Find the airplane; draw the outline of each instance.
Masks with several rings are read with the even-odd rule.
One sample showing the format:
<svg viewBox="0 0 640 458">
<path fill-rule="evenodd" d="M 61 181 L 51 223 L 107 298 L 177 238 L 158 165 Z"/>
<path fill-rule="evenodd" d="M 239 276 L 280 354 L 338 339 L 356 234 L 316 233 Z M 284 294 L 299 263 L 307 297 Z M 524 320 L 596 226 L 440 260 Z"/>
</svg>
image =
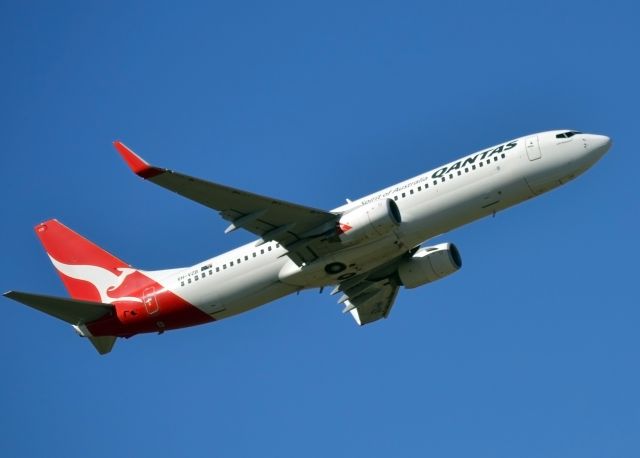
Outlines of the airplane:
<svg viewBox="0 0 640 458">
<path fill-rule="evenodd" d="M 5 296 L 71 324 L 80 336 L 87 337 L 100 354 L 110 353 L 117 338 L 129 338 L 137 334 L 171 330 L 221 320 L 302 290 L 334 286 L 331 295 L 340 294 L 338 301 L 360 326 L 388 317 L 400 288 L 410 289 L 434 282 L 458 271 L 463 264 L 458 248 L 451 242 L 422 247 L 425 241 L 554 189 L 588 170 L 611 148 L 609 137 L 570 130 L 555 130 L 525 136 L 489 147 L 328 211 L 268 197 L 210 182 L 149 164 L 120 141 L 113 144 L 130 169 L 140 177 L 212 209 L 230 223 L 225 234 L 241 228 L 258 236 L 257 240 L 188 267 L 149 271 L 136 269 L 53 219 L 35 226 L 35 232 L 68 291 L 71 299 L 9 290 Z"/>
</svg>

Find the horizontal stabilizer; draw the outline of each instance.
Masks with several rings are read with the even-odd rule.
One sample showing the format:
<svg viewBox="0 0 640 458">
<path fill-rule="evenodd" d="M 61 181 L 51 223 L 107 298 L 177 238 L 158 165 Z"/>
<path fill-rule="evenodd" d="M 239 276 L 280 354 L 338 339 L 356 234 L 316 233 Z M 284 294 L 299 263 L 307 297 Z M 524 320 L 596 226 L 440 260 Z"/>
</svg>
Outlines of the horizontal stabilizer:
<svg viewBox="0 0 640 458">
<path fill-rule="evenodd" d="M 42 295 L 28 293 L 15 291 L 8 291 L 4 296 L 62 320 L 73 325 L 83 324 L 91 322 L 108 315 L 114 312 L 114 307 L 108 304 Z"/>
<path fill-rule="evenodd" d="M 89 339 L 93 345 L 100 355 L 103 355 L 111 352 L 117 338 L 114 336 L 101 336 L 99 337 L 89 337 Z"/>
</svg>

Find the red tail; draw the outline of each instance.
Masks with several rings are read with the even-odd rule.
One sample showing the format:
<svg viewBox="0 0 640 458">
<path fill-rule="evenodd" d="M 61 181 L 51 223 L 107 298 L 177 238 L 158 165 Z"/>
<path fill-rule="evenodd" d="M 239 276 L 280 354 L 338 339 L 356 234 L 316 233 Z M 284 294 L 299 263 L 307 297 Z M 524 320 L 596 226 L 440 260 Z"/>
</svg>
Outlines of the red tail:
<svg viewBox="0 0 640 458">
<path fill-rule="evenodd" d="M 35 231 L 70 294 L 75 300 L 16 292 L 7 292 L 6 296 L 75 325 L 85 335 L 89 337 L 101 353 L 109 352 L 115 337 L 130 337 L 139 333 L 164 331 L 213 321 L 212 317 L 201 309 L 194 306 L 158 282 L 172 270 L 150 271 L 141 271 L 130 266 L 55 220 L 50 220 L 35 226 Z"/>
<path fill-rule="evenodd" d="M 123 285 L 125 279 L 137 271 L 125 262 L 112 255 L 56 220 L 49 220 L 36 226 L 35 231 L 71 296 L 76 299 L 111 303 L 115 299 L 131 293 L 142 285 L 130 285 L 131 281 L 126 281 L 127 285 Z"/>
</svg>

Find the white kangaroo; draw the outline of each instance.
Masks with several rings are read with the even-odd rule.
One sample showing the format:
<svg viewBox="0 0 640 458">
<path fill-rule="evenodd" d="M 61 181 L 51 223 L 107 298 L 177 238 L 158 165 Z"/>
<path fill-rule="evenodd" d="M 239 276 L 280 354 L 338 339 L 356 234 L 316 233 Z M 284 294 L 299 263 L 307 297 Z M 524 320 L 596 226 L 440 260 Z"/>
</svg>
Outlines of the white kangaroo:
<svg viewBox="0 0 640 458">
<path fill-rule="evenodd" d="M 106 293 L 116 289 L 121 285 L 128 276 L 137 271 L 137 269 L 129 268 L 116 268 L 122 274 L 116 275 L 110 271 L 101 267 L 90 265 L 72 265 L 61 263 L 49 255 L 51 261 L 59 272 L 71 278 L 88 282 L 92 284 L 97 290 L 103 303 L 112 303 L 118 301 L 129 301 L 142 302 L 141 298 L 133 297 L 126 297 L 112 298 Z"/>
</svg>

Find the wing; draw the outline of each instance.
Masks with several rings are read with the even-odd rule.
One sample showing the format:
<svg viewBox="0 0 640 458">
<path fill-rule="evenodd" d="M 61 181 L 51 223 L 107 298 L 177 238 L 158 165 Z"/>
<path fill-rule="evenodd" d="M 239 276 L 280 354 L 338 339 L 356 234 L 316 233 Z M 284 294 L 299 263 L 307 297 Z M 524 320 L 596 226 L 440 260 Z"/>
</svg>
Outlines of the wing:
<svg viewBox="0 0 640 458">
<path fill-rule="evenodd" d="M 270 241 L 276 241 L 289 250 L 288 255 L 298 264 L 312 261 L 320 255 L 317 250 L 324 251 L 316 242 L 319 237 L 335 228 L 337 215 L 326 211 L 296 204 L 256 194 L 192 177 L 166 169 L 155 167 L 146 162 L 121 142 L 117 141 L 113 144 L 132 171 L 142 178 L 215 210 L 225 219 L 231 222 L 225 233 L 241 228 L 249 231 L 261 237 L 257 245 Z"/>
<path fill-rule="evenodd" d="M 358 325 L 364 325 L 387 317 L 391 310 L 398 292 L 399 287 L 396 281 L 392 277 L 388 277 L 375 281 L 361 279 L 354 278 L 340 284 L 331 294 L 341 291 L 345 294 L 337 302 L 346 304 L 343 313 L 350 312 Z"/>
</svg>

